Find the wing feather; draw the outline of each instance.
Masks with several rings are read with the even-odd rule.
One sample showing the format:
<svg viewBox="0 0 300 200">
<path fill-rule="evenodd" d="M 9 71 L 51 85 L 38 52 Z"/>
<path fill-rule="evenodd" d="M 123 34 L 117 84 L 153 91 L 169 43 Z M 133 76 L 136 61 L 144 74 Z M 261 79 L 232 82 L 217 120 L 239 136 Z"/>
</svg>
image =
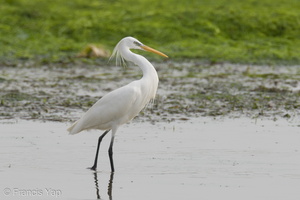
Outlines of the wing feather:
<svg viewBox="0 0 300 200">
<path fill-rule="evenodd" d="M 134 82 L 138 82 L 135 81 L 129 84 L 111 92 L 104 96 L 99 100 L 86 112 L 84 116 L 72 125 L 68 130 L 71 134 L 75 134 L 81 132 L 82 130 L 95 129 L 106 130 L 111 129 L 114 124 L 120 125 L 130 120 L 137 115 L 144 106 L 138 104 L 141 104 L 139 100 L 141 96 L 141 92 Z"/>
</svg>

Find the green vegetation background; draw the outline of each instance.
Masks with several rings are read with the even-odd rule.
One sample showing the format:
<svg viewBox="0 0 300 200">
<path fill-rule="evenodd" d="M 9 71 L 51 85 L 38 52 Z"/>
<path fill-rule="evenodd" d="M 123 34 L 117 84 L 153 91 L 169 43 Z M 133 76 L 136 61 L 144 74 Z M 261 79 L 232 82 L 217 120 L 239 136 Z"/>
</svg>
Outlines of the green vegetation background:
<svg viewBox="0 0 300 200">
<path fill-rule="evenodd" d="M 294 64 L 300 61 L 300 0 L 191 0 L 187 1 L 173 0 L 165 0 L 161 1 L 153 0 L 73 0 L 0 0 L 0 57 L 1 61 L 12 59 L 42 59 L 54 61 L 74 56 L 88 44 L 101 44 L 111 51 L 119 40 L 125 36 L 134 36 L 145 44 L 161 50 L 175 60 L 190 59 L 199 59 L 213 62 L 226 61 L 238 63 L 281 63 Z"/>
</svg>

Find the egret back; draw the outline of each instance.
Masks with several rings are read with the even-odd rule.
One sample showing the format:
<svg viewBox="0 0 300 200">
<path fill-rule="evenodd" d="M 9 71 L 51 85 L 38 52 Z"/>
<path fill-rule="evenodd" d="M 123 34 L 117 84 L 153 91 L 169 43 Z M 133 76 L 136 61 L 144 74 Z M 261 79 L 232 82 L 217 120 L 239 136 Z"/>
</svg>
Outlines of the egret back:
<svg viewBox="0 0 300 200">
<path fill-rule="evenodd" d="M 68 130 L 70 134 L 75 134 L 85 130 L 93 129 L 108 130 L 126 123 L 135 117 L 146 105 L 150 101 L 150 97 L 145 94 L 147 92 L 143 88 L 142 84 L 143 80 L 137 80 L 139 81 L 134 81 L 129 84 L 111 92 L 104 96 L 99 100 L 88 110 L 84 116 L 73 124 Z"/>
</svg>

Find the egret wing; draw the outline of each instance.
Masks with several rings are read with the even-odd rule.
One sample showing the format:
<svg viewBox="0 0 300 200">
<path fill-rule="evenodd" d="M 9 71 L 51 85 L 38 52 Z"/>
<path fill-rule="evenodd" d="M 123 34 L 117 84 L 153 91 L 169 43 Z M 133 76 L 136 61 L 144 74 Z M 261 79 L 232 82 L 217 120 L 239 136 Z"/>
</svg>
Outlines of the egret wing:
<svg viewBox="0 0 300 200">
<path fill-rule="evenodd" d="M 111 92 L 104 96 L 99 100 L 87 111 L 83 117 L 76 122 L 69 128 L 70 134 L 78 133 L 83 130 L 93 129 L 97 129 L 106 130 L 111 129 L 115 125 L 120 125 L 130 120 L 138 114 L 143 107 L 138 105 L 139 103 L 140 91 L 137 86 L 136 88 L 134 84 L 130 84 L 125 86 Z"/>
</svg>

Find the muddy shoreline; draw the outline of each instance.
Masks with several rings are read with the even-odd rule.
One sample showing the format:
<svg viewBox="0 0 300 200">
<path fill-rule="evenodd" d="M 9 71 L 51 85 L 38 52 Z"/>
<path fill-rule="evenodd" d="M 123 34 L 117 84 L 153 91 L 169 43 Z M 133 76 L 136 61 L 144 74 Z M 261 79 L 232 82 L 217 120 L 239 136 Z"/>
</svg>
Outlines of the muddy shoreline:
<svg viewBox="0 0 300 200">
<path fill-rule="evenodd" d="M 191 117 L 214 117 L 218 116 L 239 117 L 245 116 L 251 118 L 264 117 L 274 119 L 283 118 L 290 119 L 299 116 L 300 98 L 300 66 L 262 66 L 227 64 L 208 65 L 193 63 L 169 63 L 154 63 L 160 79 L 156 100 L 149 105 L 135 120 L 148 121 L 162 121 L 187 120 Z M 104 63 L 98 65 L 81 63 L 57 64 L 33 66 L 25 63 L 18 66 L 1 66 L 0 79 L 0 119 L 34 119 L 50 121 L 73 121 L 81 116 L 91 105 L 108 92 L 128 83 L 141 77 L 141 72 L 135 65 L 124 68 Z"/>
</svg>

